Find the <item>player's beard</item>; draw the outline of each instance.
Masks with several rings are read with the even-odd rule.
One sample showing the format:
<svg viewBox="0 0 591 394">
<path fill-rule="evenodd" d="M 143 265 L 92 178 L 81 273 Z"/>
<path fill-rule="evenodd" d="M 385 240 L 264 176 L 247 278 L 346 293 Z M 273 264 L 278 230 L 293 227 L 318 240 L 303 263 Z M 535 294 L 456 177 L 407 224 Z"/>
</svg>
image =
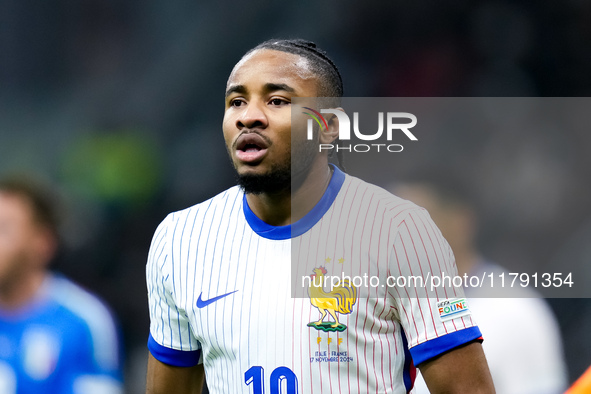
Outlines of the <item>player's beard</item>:
<svg viewBox="0 0 591 394">
<path fill-rule="evenodd" d="M 291 179 L 290 166 L 284 163 L 273 165 L 268 173 L 262 174 L 238 174 L 237 179 L 239 185 L 245 193 L 258 195 L 263 193 L 274 194 L 284 191 L 290 191 L 290 179 Z"/>
<path fill-rule="evenodd" d="M 316 155 L 316 148 L 319 144 L 315 141 L 310 141 L 304 140 L 299 142 L 292 141 L 292 148 L 288 155 L 280 162 L 274 164 L 268 172 L 263 174 L 238 174 L 237 180 L 239 185 L 245 193 L 258 195 L 263 193 L 268 194 L 291 193 L 292 188 L 297 189 L 305 179 L 310 170 Z"/>
</svg>

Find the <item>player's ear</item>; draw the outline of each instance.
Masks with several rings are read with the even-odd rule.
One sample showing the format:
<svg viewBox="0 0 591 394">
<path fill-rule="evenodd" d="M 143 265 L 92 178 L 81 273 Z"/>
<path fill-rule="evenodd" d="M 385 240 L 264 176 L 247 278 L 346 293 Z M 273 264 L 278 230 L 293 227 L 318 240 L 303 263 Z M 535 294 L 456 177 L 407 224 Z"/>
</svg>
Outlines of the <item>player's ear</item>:
<svg viewBox="0 0 591 394">
<path fill-rule="evenodd" d="M 319 142 L 322 144 L 331 144 L 338 138 L 339 134 L 339 120 L 337 116 L 333 114 L 329 116 L 325 116 L 328 125 L 328 129 L 322 128 L 319 137 Z M 334 109 L 344 112 L 343 108 L 339 107 Z"/>
</svg>

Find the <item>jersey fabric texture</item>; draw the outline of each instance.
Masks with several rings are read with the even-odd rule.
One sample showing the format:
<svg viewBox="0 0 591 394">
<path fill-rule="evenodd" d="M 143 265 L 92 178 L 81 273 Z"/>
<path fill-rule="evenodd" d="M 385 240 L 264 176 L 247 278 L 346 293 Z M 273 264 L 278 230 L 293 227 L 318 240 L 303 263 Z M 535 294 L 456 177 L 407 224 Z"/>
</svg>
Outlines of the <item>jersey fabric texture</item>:
<svg viewBox="0 0 591 394">
<path fill-rule="evenodd" d="M 117 332 L 112 317 L 107 309 L 98 299 L 64 277 L 50 274 L 33 301 L 19 310 L 10 312 L 0 309 L 0 393 L 7 394 L 43 393 L 75 394 L 107 394 L 122 393 L 119 346 Z"/>
<path fill-rule="evenodd" d="M 451 250 L 424 209 L 392 195 L 382 189 L 345 174 L 335 167 L 330 183 L 320 202 L 302 219 L 290 226 L 274 227 L 263 222 L 249 209 L 244 193 L 236 186 L 205 202 L 169 215 L 156 230 L 148 256 L 147 277 L 151 322 L 148 346 L 153 356 L 162 362 L 177 366 L 191 366 L 203 361 L 210 393 L 313 393 L 336 392 L 359 393 L 406 393 L 411 391 L 416 365 L 453 348 L 482 337 L 470 314 L 442 321 L 436 306 L 438 299 L 463 297 L 463 293 L 439 294 L 434 299 L 423 296 L 420 289 L 369 288 L 362 299 L 348 281 L 343 289 L 327 292 L 323 289 L 310 290 L 309 297 L 292 297 L 292 276 L 356 271 L 380 277 L 384 284 L 386 275 L 426 274 L 427 270 L 455 275 L 457 271 Z"/>
</svg>

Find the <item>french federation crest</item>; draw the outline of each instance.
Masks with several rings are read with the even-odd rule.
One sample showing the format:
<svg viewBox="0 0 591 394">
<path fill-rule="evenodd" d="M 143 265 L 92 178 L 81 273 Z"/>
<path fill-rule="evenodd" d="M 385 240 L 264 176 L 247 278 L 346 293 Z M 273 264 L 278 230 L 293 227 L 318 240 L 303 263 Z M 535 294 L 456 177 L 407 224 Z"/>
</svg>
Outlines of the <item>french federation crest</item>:
<svg viewBox="0 0 591 394">
<path fill-rule="evenodd" d="M 338 318 L 338 314 L 350 314 L 357 300 L 357 288 L 347 279 L 340 280 L 329 292 L 324 291 L 325 277 L 327 271 L 323 266 L 313 269 L 313 273 L 311 276 L 310 287 L 308 290 L 312 305 L 318 309 L 321 314 L 319 321 L 307 323 L 307 327 L 312 327 L 325 332 L 342 332 L 347 329 L 347 326 L 339 322 Z M 334 320 L 334 322 L 324 320 L 329 314 Z"/>
</svg>

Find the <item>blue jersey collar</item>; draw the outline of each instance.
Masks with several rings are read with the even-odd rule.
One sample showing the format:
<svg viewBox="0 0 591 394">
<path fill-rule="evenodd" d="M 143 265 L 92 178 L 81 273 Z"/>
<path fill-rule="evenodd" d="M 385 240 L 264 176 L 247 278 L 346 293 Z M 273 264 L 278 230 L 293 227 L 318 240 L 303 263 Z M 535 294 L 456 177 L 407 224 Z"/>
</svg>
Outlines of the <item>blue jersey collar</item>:
<svg viewBox="0 0 591 394">
<path fill-rule="evenodd" d="M 249 207 L 245 193 L 243 196 L 243 211 L 246 219 L 251 228 L 260 236 L 268 239 L 277 240 L 283 240 L 297 237 L 303 234 L 313 227 L 324 215 L 333 203 L 345 180 L 345 175 L 336 165 L 328 164 L 332 166 L 334 171 L 328 186 L 320 201 L 301 219 L 291 225 L 281 226 L 273 226 L 266 223 L 256 216 Z"/>
</svg>

